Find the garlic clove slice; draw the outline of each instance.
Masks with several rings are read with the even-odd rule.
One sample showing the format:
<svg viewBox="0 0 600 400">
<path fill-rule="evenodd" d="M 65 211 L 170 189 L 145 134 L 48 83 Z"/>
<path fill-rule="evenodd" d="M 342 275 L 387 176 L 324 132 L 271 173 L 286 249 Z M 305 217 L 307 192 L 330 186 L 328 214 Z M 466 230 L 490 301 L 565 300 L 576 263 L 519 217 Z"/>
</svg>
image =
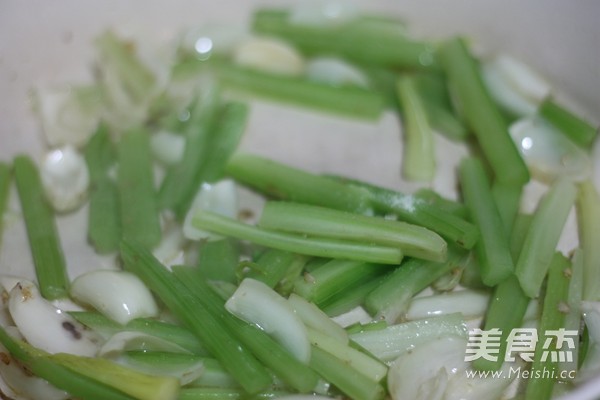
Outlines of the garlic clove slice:
<svg viewBox="0 0 600 400">
<path fill-rule="evenodd" d="M 125 271 L 100 269 L 85 273 L 76 278 L 71 285 L 70 294 L 74 299 L 91 306 L 109 318 L 123 325 L 136 318 L 157 316 L 159 312 L 158 307 L 150 291 L 137 276 Z"/>
<path fill-rule="evenodd" d="M 8 305 L 11 316 L 20 332 L 27 342 L 33 346 L 50 353 L 67 353 L 84 356 L 94 356 L 98 348 L 99 338 L 77 321 L 61 310 L 55 307 L 41 296 L 36 285 L 30 281 L 20 280 L 10 292 Z"/>
</svg>

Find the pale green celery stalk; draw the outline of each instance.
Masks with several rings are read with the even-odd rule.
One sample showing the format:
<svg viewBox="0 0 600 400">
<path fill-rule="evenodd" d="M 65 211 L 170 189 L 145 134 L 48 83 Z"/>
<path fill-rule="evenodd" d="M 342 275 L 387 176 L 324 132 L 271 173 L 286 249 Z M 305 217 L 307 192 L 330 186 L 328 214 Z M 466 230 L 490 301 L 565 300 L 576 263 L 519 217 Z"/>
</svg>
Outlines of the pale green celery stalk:
<svg viewBox="0 0 600 400">
<path fill-rule="evenodd" d="M 258 224 L 261 228 L 316 237 L 353 241 L 400 248 L 406 256 L 441 262 L 445 260 L 447 255 L 447 244 L 438 234 L 423 227 L 399 221 L 388 220 L 380 217 L 372 217 L 315 206 L 289 202 L 268 202 L 263 209 Z"/>
<path fill-rule="evenodd" d="M 383 283 L 391 273 L 380 276 L 377 276 L 359 284 L 348 288 L 335 296 L 320 308 L 329 316 L 337 316 L 350 311 L 355 308 L 364 304 L 366 297 Z"/>
<path fill-rule="evenodd" d="M 396 88 L 402 109 L 401 117 L 403 124 L 403 131 L 404 153 L 402 159 L 402 172 L 405 178 L 409 180 L 420 181 L 431 181 L 436 173 L 434 139 L 433 132 L 429 123 L 425 106 L 417 90 L 415 79 L 409 75 L 403 75 L 398 80 L 396 84 Z"/>
<path fill-rule="evenodd" d="M 530 227 L 533 220 L 533 214 L 518 213 L 516 217 L 513 226 L 510 237 L 511 256 L 517 260 L 520 254 Z"/>
<path fill-rule="evenodd" d="M 422 69 L 435 67 L 434 47 L 427 43 L 413 40 L 397 30 L 379 29 L 377 24 L 364 25 L 360 23 L 360 17 L 340 24 L 326 24 L 312 25 L 295 23 L 289 20 L 289 14 L 287 10 L 267 9 L 257 10 L 254 16 L 252 26 L 254 32 L 264 35 L 276 36 L 290 43 L 307 55 L 332 54 L 361 63 L 396 68 Z"/>
<path fill-rule="evenodd" d="M 539 335 L 531 368 L 532 371 L 541 371 L 545 370 L 554 375 L 558 374 L 558 362 L 552 360 L 550 356 L 543 360 L 543 353 L 557 352 L 557 350 L 565 351 L 565 346 L 561 344 L 562 349 L 557 348 L 556 338 L 547 334 L 551 331 L 556 331 L 564 327 L 569 288 L 569 274 L 571 266 L 569 260 L 559 253 L 555 253 L 548 272 L 548 278 L 542 313 L 540 318 L 538 330 Z M 543 376 L 538 379 L 529 379 L 526 387 L 525 400 L 546 400 L 552 397 L 554 385 L 557 379 Z M 549 346 L 545 345 L 547 340 L 553 340 Z M 577 341 L 578 337 L 572 338 Z M 569 347 L 568 351 L 572 351 Z"/>
<path fill-rule="evenodd" d="M 245 390 L 250 393 L 257 393 L 268 387 L 271 383 L 271 377 L 264 367 L 234 335 L 228 327 L 212 313 L 207 310 L 201 298 L 163 266 L 144 246 L 127 241 L 123 241 L 121 245 L 121 254 L 126 270 L 135 273 L 190 330 Z"/>
<path fill-rule="evenodd" d="M 175 210 L 189 197 L 189 192 L 195 194 L 198 187 L 196 176 L 208 154 L 210 137 L 213 133 L 220 105 L 220 91 L 215 87 L 209 87 L 194 100 L 190 113 L 190 120 L 186 123 L 185 130 L 186 143 L 182 158 L 179 162 L 168 169 L 159 189 L 159 201 L 160 207 Z"/>
<path fill-rule="evenodd" d="M 238 242 L 227 238 L 201 243 L 199 251 L 198 264 L 199 270 L 209 279 L 237 283 L 236 271 L 238 267 L 240 254 L 240 247 Z"/>
<path fill-rule="evenodd" d="M 149 135 L 145 130 L 137 129 L 124 133 L 117 147 L 118 168 L 117 181 L 122 238 L 128 240 L 133 240 L 151 248 L 159 244 L 161 237 L 161 230 L 157 200 L 157 195 L 154 188 L 153 174 L 149 143 Z"/>
<path fill-rule="evenodd" d="M 583 119 L 557 103 L 553 99 L 548 96 L 540 105 L 538 109 L 539 114 L 575 143 L 585 148 L 589 148 L 593 143 L 598 133 L 598 128 L 593 126 Z"/>
<path fill-rule="evenodd" d="M 28 156 L 21 155 L 14 158 L 13 169 L 14 177 L 17 187 L 28 236 L 31 253 L 33 257 L 39 289 L 43 297 L 50 300 L 68 297 L 68 291 L 69 281 L 66 264 L 52 209 L 46 199 L 40 178 L 38 168 Z"/>
<path fill-rule="evenodd" d="M 573 183 L 566 180 L 557 180 L 552 186 L 540 202 L 534 214 L 532 222 L 524 241 L 523 248 L 516 264 L 515 272 L 525 293 L 532 298 L 537 296 L 549 267 L 568 215 L 575 201 L 577 191 Z"/>
<path fill-rule="evenodd" d="M 468 210 L 466 206 L 462 202 L 458 201 L 451 200 L 443 197 L 435 191 L 429 188 L 421 188 L 416 191 L 413 195 L 415 197 L 424 200 L 437 207 L 458 217 L 465 219 L 468 217 Z"/>
<path fill-rule="evenodd" d="M 193 217 L 193 225 L 197 228 L 216 233 L 224 236 L 228 236 L 276 249 L 319 257 L 338 258 L 386 264 L 399 264 L 404 256 L 401 250 L 387 246 L 378 246 L 347 241 L 315 238 L 307 238 L 303 236 L 265 230 L 211 212 L 201 211 Z"/>
<path fill-rule="evenodd" d="M 470 255 L 466 261 L 460 280 L 460 284 L 468 288 L 475 289 L 489 289 L 483 282 L 481 278 L 481 270 L 476 256 L 474 252 L 471 252 Z"/>
<path fill-rule="evenodd" d="M 446 315 L 417 320 L 389 326 L 382 329 L 366 330 L 359 332 L 350 334 L 350 338 L 359 345 L 384 362 L 392 361 L 421 343 L 425 343 L 431 340 L 441 338 L 448 336 L 454 336 L 467 339 L 468 335 L 467 328 L 460 313 Z"/>
<path fill-rule="evenodd" d="M 582 297 L 583 293 L 584 279 L 583 271 L 584 265 L 583 251 L 579 248 L 574 251 L 571 261 L 571 266 L 570 270 L 565 271 L 565 275 L 570 279 L 566 303 L 568 307 L 568 311 L 565 316 L 564 326 L 565 330 L 577 331 L 578 333 L 581 329 L 581 318 L 582 314 L 581 305 Z M 578 371 L 579 353 L 580 345 L 579 340 L 574 340 L 574 348 L 570 349 L 572 356 L 572 361 L 559 361 L 558 367 L 563 375 L 568 377 L 571 371 Z"/>
<path fill-rule="evenodd" d="M 360 261 L 353 261 L 334 259 L 310 272 L 305 273 L 304 276 L 299 278 L 294 286 L 294 292 L 320 307 L 325 307 L 330 300 L 350 287 L 380 275 L 388 271 L 389 267 L 384 265 L 367 263 Z"/>
<path fill-rule="evenodd" d="M 2 162 L 0 162 L 0 248 L 1 248 L 3 228 L 3 224 L 4 214 L 7 206 L 9 191 L 10 191 L 11 173 L 9 165 Z"/>
<path fill-rule="evenodd" d="M 155 87 L 156 79 L 151 71 L 145 66 L 140 61 L 135 53 L 135 48 L 131 46 L 125 41 L 120 39 L 112 31 L 106 31 L 95 40 L 95 45 L 99 52 L 100 60 L 103 65 L 103 69 L 114 71 L 119 79 L 119 83 L 134 102 L 141 102 L 146 101 L 149 93 Z"/>
<path fill-rule="evenodd" d="M 202 182 L 214 182 L 223 178 L 225 167 L 227 162 L 238 146 L 245 129 L 249 111 L 248 104 L 240 102 L 227 102 L 221 106 L 218 112 L 214 127 L 210 134 L 201 154 L 195 154 L 200 161 L 199 167 L 196 171 L 192 185 L 182 198 L 180 202 L 176 205 L 175 210 L 180 219 L 184 218 L 188 211 Z"/>
<path fill-rule="evenodd" d="M 90 198 L 88 220 L 88 238 L 98 253 L 106 253 L 118 251 L 121 234 L 119 205 L 118 194 L 116 184 L 110 176 L 111 169 L 116 167 L 117 159 L 116 152 L 106 127 L 102 125 L 91 138 L 85 148 L 85 158 L 90 177 Z"/>
<path fill-rule="evenodd" d="M 374 400 L 383 399 L 385 395 L 385 390 L 378 382 L 360 373 L 345 361 L 316 346 L 312 346 L 310 365 L 320 375 L 348 397 L 357 400 Z"/>
<path fill-rule="evenodd" d="M 459 167 L 459 172 L 461 191 L 473 222 L 477 225 L 480 233 L 480 238 L 475 246 L 475 250 L 481 271 L 482 281 L 489 286 L 494 286 L 507 278 L 514 270 L 514 264 L 510 252 L 507 232 L 505 228 L 492 194 L 489 182 L 482 163 L 476 157 L 469 157 L 462 160 Z"/>
<path fill-rule="evenodd" d="M 460 251 L 450 251 L 447 262 L 439 263 L 414 259 L 409 259 L 390 274 L 380 286 L 367 295 L 365 299 L 365 307 L 370 314 L 385 320 L 389 323 L 393 323 L 406 311 L 412 297 L 430 285 L 442 276 L 459 267 L 465 262 L 465 257 Z"/>
<path fill-rule="evenodd" d="M 118 332 L 125 331 L 129 331 L 138 332 L 157 337 L 164 340 L 178 345 L 194 354 L 201 355 L 206 355 L 207 351 L 196 336 L 187 329 L 181 326 L 152 319 L 141 318 L 132 320 L 125 325 L 121 325 L 96 312 L 78 311 L 72 311 L 68 313 L 79 322 L 98 333 L 106 339 Z"/>
<path fill-rule="evenodd" d="M 401 220 L 430 229 L 449 241 L 465 249 L 471 249 L 480 237 L 476 226 L 462 218 L 454 215 L 443 207 L 439 207 L 417 196 L 404 194 L 396 191 L 372 185 L 361 181 L 351 180 L 337 179 L 351 187 L 366 190 L 373 208 L 379 213 L 396 215 Z"/>
<path fill-rule="evenodd" d="M 378 360 L 349 346 L 349 345 L 325 334 L 309 328 L 308 333 L 309 339 L 312 345 L 325 351 L 338 358 L 361 374 L 376 382 L 380 382 L 386 377 L 388 368 L 385 364 Z"/>
<path fill-rule="evenodd" d="M 473 131 L 478 142 L 498 181 L 509 184 L 522 185 L 529 181 L 529 172 L 509 134 L 507 125 L 503 117 L 487 91 L 482 81 L 477 63 L 471 54 L 464 40 L 460 38 L 454 38 L 442 44 L 438 50 L 440 61 L 458 101 L 467 123 Z"/>
<path fill-rule="evenodd" d="M 291 393 L 276 391 L 267 391 L 250 396 L 242 390 L 230 388 L 214 388 L 210 387 L 206 388 L 194 387 L 182 388 L 178 400 L 233 400 L 242 399 L 249 400 L 274 399 L 288 395 Z"/>
<path fill-rule="evenodd" d="M 288 298 L 288 302 L 293 308 L 295 313 L 307 327 L 319 332 L 343 344 L 348 344 L 348 336 L 345 330 L 340 325 L 335 322 L 317 306 L 313 303 L 294 293 L 292 293 Z"/>
<path fill-rule="evenodd" d="M 336 86 L 310 81 L 304 78 L 285 76 L 241 67 L 224 63 L 216 63 L 215 72 L 220 82 L 224 87 L 234 91 L 248 93 L 252 95 L 300 106 L 307 107 L 320 111 L 329 112 L 355 118 L 360 118 L 368 120 L 377 120 L 385 109 L 385 99 L 379 92 L 356 86 Z"/>
<path fill-rule="evenodd" d="M 509 185 L 497 182 L 492 183 L 491 191 L 493 198 L 499 213 L 506 232 L 511 232 L 516 218 L 520 208 L 520 204 L 523 187 L 518 185 Z"/>
<path fill-rule="evenodd" d="M 279 290 L 291 285 L 290 279 L 283 281 L 290 272 L 292 277 L 291 282 L 293 283 L 295 279 L 301 272 L 307 262 L 307 258 L 291 252 L 274 249 L 268 249 L 260 255 L 249 271 L 245 276 L 246 277 L 258 280 L 264 283 L 271 288 Z"/>
<path fill-rule="evenodd" d="M 322 206 L 351 212 L 364 213 L 368 212 L 371 206 L 369 193 L 364 189 L 348 186 L 334 179 L 317 175 L 271 160 L 258 156 L 247 154 L 236 154 L 229 161 L 226 172 L 237 181 L 263 193 L 268 196 L 283 200 Z"/>
<path fill-rule="evenodd" d="M 423 98 L 423 102 L 429 123 L 436 133 L 438 132 L 451 140 L 456 142 L 465 141 L 469 135 L 469 132 L 462 122 L 450 111 L 443 108 L 435 103 L 431 102 Z"/>
<path fill-rule="evenodd" d="M 215 318 L 261 361 L 267 367 L 278 377 L 291 387 L 301 392 L 308 392 L 313 390 L 318 382 L 318 378 L 312 370 L 298 360 L 287 350 L 260 328 L 242 321 L 225 310 L 225 301 L 214 292 L 197 271 L 187 267 L 173 267 L 173 272 L 175 276 L 186 288 L 192 292 L 201 304 L 203 308 Z"/>
<path fill-rule="evenodd" d="M 130 386 L 130 389 L 149 390 L 156 390 L 156 385 L 162 378 L 153 377 L 154 383 L 136 381 L 139 375 L 129 370 L 120 370 L 124 368 L 106 360 L 96 359 L 86 359 L 85 365 L 73 366 L 79 361 L 67 360 L 62 356 L 73 357 L 80 359 L 84 358 L 65 354 L 50 355 L 23 342 L 17 341 L 10 337 L 4 328 L 0 327 L 0 341 L 13 357 L 25 366 L 29 372 L 47 381 L 54 386 L 67 392 L 71 395 L 79 398 L 93 400 L 103 400 L 107 399 L 116 400 L 153 399 L 149 396 L 137 397 L 122 390 L 124 386 Z M 176 386 L 172 386 L 172 380 L 163 381 L 177 391 L 180 385 L 175 381 Z M 124 373 L 119 377 L 110 377 L 105 374 L 111 375 L 116 372 Z M 176 399 L 175 394 L 163 399 Z M 86 360 L 100 360 L 97 362 Z"/>
<path fill-rule="evenodd" d="M 597 190 L 591 181 L 584 181 L 579 186 L 576 207 L 579 233 L 579 237 L 583 254 L 584 274 L 584 278 L 583 299 L 590 301 L 600 301 L 600 246 L 598 245 L 600 242 L 600 197 Z"/>
</svg>

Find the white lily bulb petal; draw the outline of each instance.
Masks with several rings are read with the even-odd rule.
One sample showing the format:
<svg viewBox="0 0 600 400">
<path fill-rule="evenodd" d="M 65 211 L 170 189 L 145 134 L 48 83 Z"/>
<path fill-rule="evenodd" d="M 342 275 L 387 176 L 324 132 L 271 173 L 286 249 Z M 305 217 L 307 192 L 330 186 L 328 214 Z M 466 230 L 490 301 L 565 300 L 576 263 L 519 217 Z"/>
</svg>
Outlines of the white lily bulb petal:
<svg viewBox="0 0 600 400">
<path fill-rule="evenodd" d="M 163 235 L 161 241 L 158 246 L 155 247 L 152 252 L 155 257 L 164 265 L 168 267 L 185 264 L 185 252 L 184 247 L 186 239 L 179 224 L 173 223 L 165 229 L 163 229 Z"/>
<path fill-rule="evenodd" d="M 185 145 L 185 138 L 183 135 L 165 131 L 161 131 L 152 135 L 150 139 L 150 144 L 153 155 L 161 162 L 167 165 L 171 165 L 175 164 L 181 160 L 183 156 Z"/>
<path fill-rule="evenodd" d="M 338 58 L 332 57 L 323 57 L 313 59 L 307 64 L 306 71 L 307 78 L 310 80 L 335 86 L 352 85 L 363 87 L 368 87 L 368 79 L 364 73 L 352 65 Z"/>
<path fill-rule="evenodd" d="M 514 142 L 529 168 L 530 171 L 535 178 L 542 181 L 551 181 L 561 176 L 565 176 L 575 181 L 580 181 L 590 176 L 592 168 L 592 162 L 587 152 L 575 144 L 549 123 L 537 116 L 533 116 L 516 121 L 509 128 L 509 132 Z"/>
<path fill-rule="evenodd" d="M 90 305 L 107 317 L 123 325 L 136 318 L 157 316 L 159 311 L 156 303 L 149 290 L 137 276 L 128 272 L 108 269 L 91 271 L 81 275 L 74 280 L 70 289 L 71 296 L 77 300 Z"/>
<path fill-rule="evenodd" d="M 495 101 L 504 109 L 510 113 L 520 117 L 532 115 L 537 111 L 538 103 L 522 94 L 511 85 L 492 63 L 484 63 L 481 68 L 482 78 L 488 90 Z"/>
<path fill-rule="evenodd" d="M 391 363 L 388 375 L 388 387 L 393 400 L 413 399 L 418 400 L 443 400 L 450 375 L 466 370 L 467 364 L 464 360 L 467 342 L 464 338 L 445 337 L 419 345 L 411 351 L 403 354 Z"/>
<path fill-rule="evenodd" d="M 306 328 L 287 300 L 265 284 L 259 281 L 247 277 L 241 283 L 235 292 L 228 300 L 225 305 L 226 309 L 239 318 L 256 325 L 272 336 L 295 356 L 299 360 L 304 363 L 309 363 L 311 348 Z"/>
<path fill-rule="evenodd" d="M 237 218 L 238 207 L 237 194 L 234 181 L 230 180 L 222 180 L 215 183 L 204 183 L 196 195 L 191 207 L 187 214 L 184 222 L 183 231 L 184 235 L 187 239 L 194 240 L 217 238 L 218 236 L 199 229 L 193 226 L 192 221 L 194 217 L 198 212 L 205 211 L 213 212 L 228 217 L 233 218 Z"/>
<path fill-rule="evenodd" d="M 97 356 L 107 358 L 116 358 L 124 352 L 129 350 L 156 351 L 176 353 L 185 353 L 189 354 L 190 352 L 178 345 L 169 341 L 153 336 L 144 333 L 132 331 L 121 331 L 111 336 L 103 345 L 98 352 Z"/>
<path fill-rule="evenodd" d="M 317 306 L 298 295 L 293 293 L 289 296 L 288 300 L 294 311 L 296 313 L 306 326 L 334 338 L 344 344 L 348 343 L 349 338 L 345 329 L 335 322 L 324 312 Z"/>
<path fill-rule="evenodd" d="M 28 343 L 49 353 L 58 353 L 62 352 L 84 356 L 94 356 L 98 348 L 98 337 L 70 316 L 47 301 L 41 295 L 35 283 L 23 280 L 18 283 L 11 291 L 9 297 L 9 311 L 19 331 Z"/>
<path fill-rule="evenodd" d="M 551 92 L 551 85 L 530 66 L 508 55 L 498 55 L 493 62 L 493 63 L 503 77 L 516 89 L 526 97 L 533 100 L 538 103 L 544 100 Z"/>
<path fill-rule="evenodd" d="M 62 212 L 72 210 L 76 208 L 82 204 L 86 197 L 89 184 L 89 173 L 84 157 L 77 152 L 72 146 L 67 146 L 52 151 L 47 154 L 41 166 L 40 171 L 41 180 L 47 197 L 55 209 Z"/>
<path fill-rule="evenodd" d="M 517 359 L 516 362 L 510 362 L 504 363 L 499 371 L 501 378 L 481 378 L 474 370 L 455 374 L 449 378 L 445 393 L 444 400 L 493 400 L 500 399 L 507 389 L 519 374 L 513 372 L 521 368 L 525 368 L 525 365 Z"/>
<path fill-rule="evenodd" d="M 284 75 L 297 76 L 303 74 L 305 69 L 304 60 L 298 51 L 294 48 L 281 40 L 270 38 L 251 38 L 240 43 L 236 48 L 233 54 L 233 61 L 238 65 L 271 73 Z"/>
</svg>

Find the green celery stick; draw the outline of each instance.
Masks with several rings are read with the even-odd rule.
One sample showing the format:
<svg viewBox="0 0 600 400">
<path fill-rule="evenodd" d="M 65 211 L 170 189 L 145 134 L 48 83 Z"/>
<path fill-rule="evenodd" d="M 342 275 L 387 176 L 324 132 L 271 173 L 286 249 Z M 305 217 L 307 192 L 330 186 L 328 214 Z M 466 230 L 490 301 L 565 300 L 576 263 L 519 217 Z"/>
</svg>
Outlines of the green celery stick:
<svg viewBox="0 0 600 400">
<path fill-rule="evenodd" d="M 434 138 L 428 119 L 427 112 L 416 86 L 415 78 L 408 75 L 403 75 L 398 80 L 396 84 L 397 93 L 402 107 L 401 116 L 403 124 L 403 131 L 404 153 L 402 159 L 402 172 L 405 178 L 409 180 L 430 182 L 433 178 L 436 172 Z"/>
<path fill-rule="evenodd" d="M 498 181 L 509 184 L 522 185 L 529 181 L 529 172 L 515 145 L 509 135 L 507 125 L 497 107 L 492 100 L 482 81 L 476 61 L 472 56 L 463 39 L 459 38 L 454 38 L 442 44 L 438 51 L 442 66 L 447 75 L 448 80 L 456 95 L 467 123 L 473 131 L 478 142 Z"/>
<path fill-rule="evenodd" d="M 271 399 L 285 396 L 291 394 L 286 392 L 276 391 L 267 391 L 249 397 L 243 390 L 232 388 L 197 387 L 186 387 L 181 390 L 178 400 L 227 400 L 250 399 L 258 400 L 261 399 Z"/>
<path fill-rule="evenodd" d="M 513 225 L 516 217 L 520 209 L 520 204 L 523 187 L 518 185 L 510 185 L 494 182 L 491 188 L 493 198 L 501 218 L 506 233 L 512 232 Z"/>
<path fill-rule="evenodd" d="M 307 238 L 302 236 L 266 230 L 250 225 L 207 211 L 201 211 L 193 217 L 192 223 L 195 227 L 222 235 L 252 242 L 259 245 L 291 252 L 319 257 L 337 258 L 387 264 L 399 264 L 404 255 L 400 249 L 387 246 L 379 246 L 354 242 L 316 238 Z"/>
<path fill-rule="evenodd" d="M 542 313 L 538 327 L 539 337 L 535 350 L 533 362 L 531 366 L 532 371 L 546 371 L 550 374 L 558 375 L 558 362 L 552 361 L 551 357 L 543 360 L 543 353 L 557 351 L 557 345 L 555 337 L 547 335 L 548 331 L 554 331 L 564 328 L 565 319 L 569 287 L 569 275 L 565 272 L 570 269 L 570 262 L 561 253 L 555 253 L 548 272 L 548 278 Z M 528 379 L 525 394 L 525 400 L 546 400 L 551 398 L 554 385 L 557 379 L 543 376 L 538 379 Z M 550 346 L 545 346 L 546 340 L 552 340 Z M 565 351 L 565 347 L 563 345 L 561 351 Z M 573 338 L 576 342 L 578 337 Z M 566 351 L 572 351 L 571 349 L 566 349 Z"/>
<path fill-rule="evenodd" d="M 584 282 L 583 268 L 584 264 L 583 251 L 579 248 L 575 250 L 571 259 L 571 269 L 563 271 L 569 279 L 569 283 L 568 294 L 566 303 L 567 307 L 560 307 L 566 312 L 564 324 L 564 329 L 580 332 L 581 328 L 582 313 L 581 306 Z M 574 371 L 578 370 L 580 344 L 579 340 L 574 340 L 574 349 L 569 349 L 572 353 L 572 360 L 559 360 L 558 366 L 563 376 L 572 377 Z"/>
<path fill-rule="evenodd" d="M 370 203 L 369 194 L 366 190 L 349 186 L 330 178 L 312 174 L 272 160 L 249 154 L 237 154 L 231 158 L 227 167 L 227 173 L 240 183 L 260 191 L 266 195 L 283 200 L 311 204 L 352 212 L 365 213 L 370 209 Z"/>
<path fill-rule="evenodd" d="M 0 248 L 2 242 L 3 224 L 3 220 L 5 211 L 7 206 L 10 187 L 11 177 L 11 173 L 9 165 L 2 162 L 0 162 Z"/>
<path fill-rule="evenodd" d="M 320 307 L 325 305 L 330 300 L 347 288 L 380 275 L 388 271 L 389 267 L 381 265 L 366 263 L 358 261 L 338 260 L 332 260 L 310 272 L 305 273 L 303 277 L 299 278 L 294 286 L 294 292 Z"/>
<path fill-rule="evenodd" d="M 348 287 L 342 292 L 334 296 L 325 304 L 321 307 L 324 312 L 331 317 L 340 315 L 350 311 L 355 308 L 364 304 L 367 295 L 380 286 L 386 280 L 390 273 L 382 275 L 379 275 L 353 286 Z"/>
<path fill-rule="evenodd" d="M 304 78 L 293 77 L 264 72 L 236 66 L 230 64 L 220 63 L 215 66 L 215 71 L 220 83 L 226 88 L 260 97 L 310 108 L 320 111 L 325 111 L 350 117 L 371 120 L 375 120 L 379 118 L 385 108 L 385 99 L 379 92 L 356 86 L 334 86 L 308 80 Z"/>
<path fill-rule="evenodd" d="M 548 96 L 540 105 L 538 109 L 538 113 L 565 135 L 574 142 L 585 148 L 589 148 L 593 143 L 598 133 L 598 128 L 593 126 L 589 123 L 557 103 L 553 99 Z"/>
<path fill-rule="evenodd" d="M 266 388 L 271 382 L 271 378 L 265 369 L 239 340 L 234 337 L 234 333 L 217 318 L 207 310 L 202 300 L 162 265 L 144 246 L 126 240 L 121 243 L 121 253 L 126 269 L 136 274 L 188 328 L 203 344 L 212 355 L 221 362 L 223 366 L 248 393 L 257 393 Z"/>
<path fill-rule="evenodd" d="M 360 242 L 401 248 L 405 255 L 440 262 L 446 259 L 447 244 L 438 234 L 420 226 L 409 224 L 404 222 L 389 220 L 379 217 L 366 216 L 320 207 L 288 202 L 268 202 L 263 208 L 258 225 L 262 228 L 284 232 L 306 235 L 310 237 L 319 237 Z"/>
<path fill-rule="evenodd" d="M 161 237 L 161 230 L 156 193 L 154 187 L 152 165 L 149 144 L 149 137 L 146 131 L 139 129 L 124 133 L 117 147 L 118 169 L 118 177 L 117 181 L 122 237 L 127 240 L 133 240 L 151 248 L 159 244 Z"/>
<path fill-rule="evenodd" d="M 473 157 L 462 159 L 459 168 L 459 173 L 462 193 L 472 219 L 479 229 L 480 238 L 475 247 L 477 257 L 481 270 L 482 281 L 489 286 L 494 286 L 507 278 L 514 270 L 514 264 L 511 256 L 507 233 L 492 194 L 491 189 L 482 164 L 479 160 Z"/>
<path fill-rule="evenodd" d="M 307 55 L 332 54 L 355 61 L 373 65 L 398 68 L 421 69 L 432 68 L 435 64 L 434 49 L 430 44 L 413 40 L 397 29 L 384 29 L 390 25 L 372 22 L 365 24 L 360 17 L 338 24 L 304 24 L 291 22 L 287 10 L 267 9 L 257 10 L 254 16 L 252 27 L 253 31 L 259 34 L 279 37 L 292 44 Z"/>
<path fill-rule="evenodd" d="M 584 181 L 579 186 L 576 206 L 579 237 L 583 254 L 584 274 L 584 280 L 583 299 L 590 301 L 600 301 L 600 246 L 597 244 L 600 243 L 600 197 L 597 190 L 591 181 Z"/>
<path fill-rule="evenodd" d="M 67 273 L 67 268 L 52 210 L 46 199 L 37 167 L 28 156 L 21 155 L 14 158 L 14 174 L 26 226 L 31 252 L 34 262 L 38 284 L 43 297 L 50 300 L 68 297 L 69 279 Z"/>
<path fill-rule="evenodd" d="M 523 248 L 517 262 L 515 272 L 525 293 L 532 298 L 537 296 L 549 267 L 568 215 L 575 201 L 577 191 L 573 183 L 566 180 L 557 180 L 552 186 L 540 202 L 534 214 L 532 222 L 523 244 Z"/>
<path fill-rule="evenodd" d="M 217 319 L 267 367 L 277 376 L 293 388 L 301 392 L 308 392 L 316 387 L 318 378 L 314 372 L 295 358 L 292 354 L 273 339 L 264 331 L 239 319 L 225 310 L 225 302 L 211 289 L 198 272 L 188 267 L 174 267 L 173 272 L 183 285 L 193 292 L 203 307 Z"/>
<path fill-rule="evenodd" d="M 237 283 L 236 271 L 239 263 L 240 251 L 239 243 L 231 239 L 226 238 L 218 240 L 201 243 L 198 261 L 199 268 L 208 279 Z"/>
<path fill-rule="evenodd" d="M 416 191 L 413 195 L 415 197 L 423 200 L 458 217 L 463 218 L 467 218 L 468 214 L 468 210 L 466 206 L 461 202 L 448 199 L 442 196 L 433 190 L 428 188 L 421 188 Z"/>
<path fill-rule="evenodd" d="M 312 346 L 310 366 L 324 378 L 335 386 L 342 392 L 350 398 L 358 400 L 372 400 L 383 399 L 385 396 L 385 391 L 381 385 L 376 381 L 365 376 L 350 366 L 347 362 L 316 346 Z"/>
<path fill-rule="evenodd" d="M 118 196 L 116 184 L 109 176 L 110 170 L 116 166 L 116 153 L 107 130 L 102 125 L 89 141 L 85 149 L 85 158 L 90 177 L 90 198 L 88 222 L 88 237 L 97 252 L 102 253 L 117 252 L 121 238 L 120 217 Z"/>
<path fill-rule="evenodd" d="M 261 281 L 271 288 L 276 288 L 280 291 L 285 286 L 290 285 L 290 282 L 286 283 L 285 279 L 287 275 L 291 273 L 292 278 L 288 279 L 293 283 L 304 267 L 307 261 L 307 257 L 293 253 L 275 249 L 268 249 L 260 255 L 254 264 L 254 267 L 244 276 Z"/>
</svg>

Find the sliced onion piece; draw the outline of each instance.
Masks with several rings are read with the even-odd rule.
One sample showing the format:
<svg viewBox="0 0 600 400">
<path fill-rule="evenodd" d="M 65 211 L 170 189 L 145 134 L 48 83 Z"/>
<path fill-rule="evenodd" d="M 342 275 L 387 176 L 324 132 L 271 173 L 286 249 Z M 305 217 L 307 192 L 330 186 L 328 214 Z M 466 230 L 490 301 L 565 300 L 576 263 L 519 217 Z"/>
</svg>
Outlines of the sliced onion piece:
<svg viewBox="0 0 600 400">
<path fill-rule="evenodd" d="M 93 356 L 97 353 L 99 339 L 95 334 L 64 312 L 42 298 L 36 284 L 22 279 L 11 291 L 9 297 L 9 311 L 19 331 L 28 343 L 49 353 L 67 353 L 84 356 Z"/>
<path fill-rule="evenodd" d="M 300 361 L 306 363 L 310 360 L 310 344 L 306 329 L 302 322 L 286 299 L 281 296 L 262 282 L 249 278 L 245 278 L 236 291 L 228 300 L 225 305 L 226 309 L 236 316 L 245 321 L 256 325 L 272 336 L 295 356 Z"/>
<path fill-rule="evenodd" d="M 64 212 L 72 210 L 82 205 L 87 196 L 87 192 L 89 185 L 89 174 L 86 162 L 82 155 L 77 152 L 71 145 L 50 151 L 46 156 L 40 168 L 40 176 L 47 198 L 55 209 L 60 212 Z"/>
<path fill-rule="evenodd" d="M 191 207 L 187 214 L 184 222 L 183 231 L 186 238 L 191 240 L 212 239 L 216 239 L 220 236 L 195 228 L 192 223 L 193 218 L 199 211 L 209 211 L 232 218 L 237 218 L 238 204 L 235 183 L 231 180 L 224 180 L 214 183 L 204 183 L 196 195 Z"/>
<path fill-rule="evenodd" d="M 162 163 L 166 165 L 174 165 L 182 159 L 185 146 L 185 138 L 183 135 L 165 131 L 161 131 L 152 135 L 150 141 L 151 150 L 155 158 Z"/>
<path fill-rule="evenodd" d="M 563 176 L 575 181 L 580 181 L 589 177 L 592 169 L 592 163 L 588 153 L 571 141 L 549 123 L 537 116 L 533 116 L 518 120 L 510 126 L 509 131 L 514 142 L 525 161 L 532 175 L 540 181 L 548 182 Z"/>
<path fill-rule="evenodd" d="M 298 51 L 294 48 L 281 40 L 270 38 L 260 38 L 256 37 L 241 42 L 236 48 L 233 55 L 233 61 L 238 65 L 271 73 L 283 75 L 296 76 L 303 74 L 305 70 L 304 60 Z"/>
<path fill-rule="evenodd" d="M 306 74 L 308 79 L 313 81 L 335 86 L 353 85 L 367 88 L 369 84 L 368 79 L 364 73 L 352 65 L 338 58 L 330 57 L 321 57 L 315 58 L 308 62 L 306 69 Z"/>
<path fill-rule="evenodd" d="M 107 317 L 123 325 L 136 318 L 157 316 L 159 312 L 158 307 L 149 290 L 136 275 L 123 271 L 102 269 L 104 270 L 95 270 L 82 274 L 73 281 L 70 291 L 72 297 L 77 300 L 93 307 Z"/>
</svg>

